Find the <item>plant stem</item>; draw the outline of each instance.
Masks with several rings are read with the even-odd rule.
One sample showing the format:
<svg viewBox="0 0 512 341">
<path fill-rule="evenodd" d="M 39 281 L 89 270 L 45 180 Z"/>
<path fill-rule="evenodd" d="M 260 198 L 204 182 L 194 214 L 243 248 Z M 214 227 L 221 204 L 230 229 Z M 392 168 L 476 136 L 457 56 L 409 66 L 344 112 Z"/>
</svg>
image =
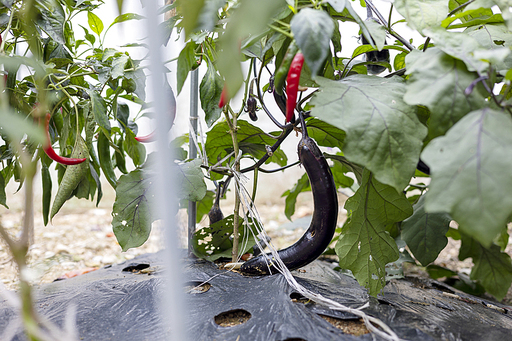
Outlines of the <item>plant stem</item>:
<svg viewBox="0 0 512 341">
<path fill-rule="evenodd" d="M 238 230 L 239 222 L 240 200 L 239 190 L 238 186 L 238 182 L 235 182 L 235 202 L 234 213 L 233 234 L 232 263 L 237 262 L 238 258 L 239 246 L 239 237 Z M 235 157 L 235 169 L 236 173 L 240 173 L 240 161 L 238 157 L 239 153 L 239 147 L 237 137 L 237 115 L 232 112 L 232 121 L 229 120 L 229 115 L 226 110 L 224 110 L 230 130 L 231 135 L 234 149 Z M 229 108 L 229 104 L 227 107 Z"/>
</svg>

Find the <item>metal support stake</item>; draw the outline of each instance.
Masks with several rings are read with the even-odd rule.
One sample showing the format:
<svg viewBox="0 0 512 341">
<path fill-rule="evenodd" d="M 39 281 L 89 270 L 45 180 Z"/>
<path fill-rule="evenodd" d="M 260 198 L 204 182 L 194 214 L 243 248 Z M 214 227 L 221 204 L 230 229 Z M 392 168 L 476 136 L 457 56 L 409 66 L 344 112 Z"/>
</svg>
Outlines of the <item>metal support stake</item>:
<svg viewBox="0 0 512 341">
<path fill-rule="evenodd" d="M 190 118 L 191 128 L 193 130 L 188 133 L 191 135 L 197 136 L 198 114 L 198 94 L 199 88 L 198 75 L 198 71 L 197 69 L 191 72 L 190 105 Z M 196 227 L 196 219 L 197 211 L 196 202 L 189 201 L 188 208 L 188 248 L 189 254 L 193 254 L 192 240 Z M 196 158 L 197 154 L 197 151 L 195 143 L 192 143 L 192 138 L 190 138 L 189 149 L 189 159 Z"/>
</svg>

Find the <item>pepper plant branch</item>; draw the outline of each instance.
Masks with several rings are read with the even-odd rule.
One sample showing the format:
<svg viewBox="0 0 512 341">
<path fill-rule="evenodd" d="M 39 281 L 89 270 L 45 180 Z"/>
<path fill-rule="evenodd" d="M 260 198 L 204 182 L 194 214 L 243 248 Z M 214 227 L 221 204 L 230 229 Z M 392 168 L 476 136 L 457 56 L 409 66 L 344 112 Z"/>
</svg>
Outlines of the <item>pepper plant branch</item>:
<svg viewBox="0 0 512 341">
<path fill-rule="evenodd" d="M 264 102 L 262 92 L 261 93 L 260 81 L 262 73 L 264 63 L 262 63 L 256 82 L 258 94 L 258 98 L 263 109 L 267 115 L 272 121 L 275 124 L 281 129 L 285 129 L 285 125 L 284 127 L 270 112 L 266 106 Z"/>
<path fill-rule="evenodd" d="M 285 166 L 270 170 L 266 170 L 262 168 L 256 168 L 255 171 L 258 170 L 262 172 L 263 173 L 273 173 L 287 169 L 297 165 L 300 164 L 300 161 L 296 161 L 296 162 L 289 164 Z"/>
</svg>

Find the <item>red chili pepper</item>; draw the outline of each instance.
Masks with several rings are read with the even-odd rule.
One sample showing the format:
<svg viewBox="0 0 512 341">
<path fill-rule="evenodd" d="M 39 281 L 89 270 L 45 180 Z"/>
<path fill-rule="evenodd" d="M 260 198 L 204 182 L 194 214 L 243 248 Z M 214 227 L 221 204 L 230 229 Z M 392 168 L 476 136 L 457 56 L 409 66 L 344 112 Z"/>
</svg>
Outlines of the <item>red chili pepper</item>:
<svg viewBox="0 0 512 341">
<path fill-rule="evenodd" d="M 43 146 L 45 152 L 49 158 L 61 164 L 68 165 L 75 165 L 84 162 L 87 158 L 71 158 L 63 157 L 57 154 L 52 147 L 51 140 L 49 132 L 49 122 L 51 118 L 50 113 L 46 113 L 46 122 L 45 127 L 47 140 L 45 146 Z"/>
<path fill-rule="evenodd" d="M 304 61 L 304 57 L 302 53 L 298 52 L 293 59 L 291 63 L 287 78 L 286 93 L 287 91 L 286 117 L 286 122 L 290 122 L 294 114 L 296 103 L 299 85 L 300 76 Z"/>
<path fill-rule="evenodd" d="M 218 106 L 219 108 L 223 108 L 227 103 L 229 100 L 228 93 L 226 85 L 224 85 L 221 95 L 220 100 Z"/>
<path fill-rule="evenodd" d="M 149 134 L 144 136 L 139 137 L 135 137 L 135 140 L 142 143 L 147 143 L 155 141 L 156 133 L 155 131 L 154 131 Z"/>
</svg>

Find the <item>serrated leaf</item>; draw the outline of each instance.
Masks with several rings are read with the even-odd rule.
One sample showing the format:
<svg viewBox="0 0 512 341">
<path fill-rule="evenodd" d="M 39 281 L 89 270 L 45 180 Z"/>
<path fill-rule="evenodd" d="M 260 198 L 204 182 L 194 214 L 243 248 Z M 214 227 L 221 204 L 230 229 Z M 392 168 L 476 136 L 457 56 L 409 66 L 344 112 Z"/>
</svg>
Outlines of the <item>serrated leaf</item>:
<svg viewBox="0 0 512 341">
<path fill-rule="evenodd" d="M 307 174 L 303 174 L 301 178 L 296 182 L 293 188 L 284 192 L 281 197 L 286 196 L 285 203 L 285 214 L 287 218 L 291 221 L 291 216 L 294 214 L 295 210 L 297 196 L 302 192 L 311 191 L 311 188 Z"/>
<path fill-rule="evenodd" d="M 316 141 L 318 145 L 332 148 L 337 147 L 342 150 L 344 140 L 346 135 L 344 131 L 330 124 L 313 117 L 307 120 L 307 124 L 308 135 Z"/>
<path fill-rule="evenodd" d="M 176 173 L 176 183 L 180 185 L 179 189 L 176 194 L 179 199 L 184 199 L 192 201 L 200 201 L 206 195 L 206 185 L 204 181 L 204 175 L 200 167 L 202 163 L 202 159 L 195 159 L 190 161 L 179 163 Z"/>
<path fill-rule="evenodd" d="M 488 67 L 488 63 L 482 61 L 474 57 L 473 52 L 483 48 L 476 39 L 463 32 L 454 32 L 448 31 L 440 27 L 436 28 L 430 28 L 423 31 L 429 37 L 433 39 L 437 48 L 438 48 L 447 54 L 453 57 L 463 61 L 466 65 L 469 71 L 473 71 L 484 72 Z"/>
<path fill-rule="evenodd" d="M 311 101 L 312 109 L 312 115 L 341 129 L 347 133 L 344 143 L 343 152 L 348 160 L 366 167 L 375 174 L 376 179 L 381 182 L 393 186 L 399 191 L 403 190 L 408 184 L 411 177 L 415 171 L 424 138 L 428 130 L 419 121 L 416 114 L 415 108 L 408 105 L 402 100 L 405 90 L 405 86 L 402 80 L 397 77 L 384 79 L 376 76 L 354 75 L 339 81 L 333 81 L 322 78 L 317 80 L 320 85 L 320 90 Z"/>
<path fill-rule="evenodd" d="M 239 146 L 244 155 L 251 155 L 258 159 L 264 156 L 267 152 L 265 145 L 271 146 L 275 143 L 275 139 L 271 137 L 258 127 L 255 126 L 244 120 L 237 120 L 237 125 L 239 129 L 237 135 Z M 220 160 L 233 151 L 233 145 L 232 138 L 229 132 L 228 124 L 225 122 L 218 122 L 207 134 L 207 139 L 205 145 L 206 151 L 210 164 L 215 164 Z M 284 167 L 287 163 L 286 155 L 278 148 L 270 160 Z"/>
<path fill-rule="evenodd" d="M 177 85 L 178 95 L 179 95 L 189 73 L 196 62 L 195 56 L 195 52 L 196 44 L 191 41 L 185 45 L 185 46 L 181 51 L 178 57 L 177 76 Z"/>
<path fill-rule="evenodd" d="M 148 174 L 139 169 L 120 177 L 117 183 L 116 192 L 116 198 L 113 207 L 113 219 L 112 221 L 113 231 L 123 251 L 142 245 L 148 238 L 151 231 L 151 224 L 152 220 L 151 213 L 151 206 L 154 202 L 154 195 L 149 192 L 150 183 L 154 180 Z"/>
<path fill-rule="evenodd" d="M 462 242 L 459 257 L 460 261 L 470 257 L 473 259 L 474 266 L 471 271 L 470 278 L 479 282 L 485 289 L 489 293 L 496 297 L 497 301 L 501 301 L 505 296 L 512 283 L 512 264 L 510 256 L 506 253 L 500 251 L 500 247 L 495 244 L 491 244 L 489 248 L 486 248 L 476 240 L 461 232 Z"/>
<path fill-rule="evenodd" d="M 422 159 L 430 168 L 432 181 L 429 190 L 426 195 L 426 204 L 425 208 L 427 212 L 448 212 L 459 224 L 459 229 L 486 246 L 491 244 L 495 236 L 499 234 L 508 221 L 508 217 L 512 214 L 512 199 L 509 195 L 512 191 L 512 180 L 507 171 L 512 168 L 512 120 L 508 114 L 488 109 L 481 109 L 468 114 L 453 126 L 446 135 L 432 140 L 422 153 Z"/>
<path fill-rule="evenodd" d="M 395 0 L 394 5 L 396 9 L 406 20 L 408 25 L 412 28 L 417 30 L 421 33 L 426 28 L 439 26 L 446 17 L 448 13 L 448 1 L 444 0 Z"/>
<path fill-rule="evenodd" d="M 211 63 L 208 63 L 207 71 L 201 82 L 199 91 L 201 104 L 201 107 L 205 113 L 205 120 L 208 127 L 210 127 L 218 120 L 222 113 L 222 109 L 218 107 L 218 105 L 223 88 L 223 84 L 222 80 L 218 74 L 216 73 L 215 69 Z"/>
<path fill-rule="evenodd" d="M 325 59 L 329 53 L 330 43 L 334 28 L 334 24 L 331 18 L 325 11 L 308 8 L 304 8 L 292 18 L 290 23 L 292 32 L 296 42 L 304 56 L 305 61 L 311 71 L 312 80 L 316 79 L 316 75 L 323 65 Z"/>
<path fill-rule="evenodd" d="M 110 133 L 111 128 L 109 119 L 107 113 L 107 109 L 105 100 L 99 95 L 97 91 L 88 89 L 87 92 L 91 99 L 91 104 L 92 108 L 91 109 L 94 115 L 95 120 L 98 125 Z"/>
<path fill-rule="evenodd" d="M 419 262 L 424 266 L 434 261 L 447 244 L 448 240 L 445 236 L 449 229 L 451 218 L 447 213 L 427 213 L 424 208 L 425 202 L 425 196 L 422 196 L 417 203 L 413 206 L 414 212 L 412 216 L 403 221 L 401 228 L 401 234 L 402 238 L 406 243 L 412 253 Z"/>
<path fill-rule="evenodd" d="M 485 99 L 478 90 L 473 91 L 469 94 L 465 93 L 466 88 L 479 76 L 474 73 L 469 72 L 464 63 L 453 58 L 436 48 L 429 48 L 424 52 L 412 51 L 405 58 L 407 70 L 406 74 L 410 75 L 403 101 L 411 105 L 425 105 L 431 112 L 429 128 L 429 137 L 433 138 L 445 134 L 447 130 L 469 112 L 487 106 Z"/>
<path fill-rule="evenodd" d="M 361 185 L 354 195 L 347 200 L 345 207 L 350 213 L 350 221 L 344 225 L 335 247 L 335 251 L 339 258 L 340 268 L 350 269 L 360 284 L 368 288 L 370 295 L 376 296 L 385 285 L 385 265 L 398 259 L 399 253 L 396 243 L 386 230 L 387 225 L 401 221 L 413 213 L 412 207 L 403 193 L 398 192 L 390 186 L 379 183 L 370 172 L 364 171 Z"/>
<path fill-rule="evenodd" d="M 91 12 L 89 12 L 87 13 L 88 17 L 88 22 L 89 26 L 93 32 L 94 32 L 99 36 L 102 32 L 104 28 L 103 22 L 101 20 L 98 16 Z"/>
</svg>

